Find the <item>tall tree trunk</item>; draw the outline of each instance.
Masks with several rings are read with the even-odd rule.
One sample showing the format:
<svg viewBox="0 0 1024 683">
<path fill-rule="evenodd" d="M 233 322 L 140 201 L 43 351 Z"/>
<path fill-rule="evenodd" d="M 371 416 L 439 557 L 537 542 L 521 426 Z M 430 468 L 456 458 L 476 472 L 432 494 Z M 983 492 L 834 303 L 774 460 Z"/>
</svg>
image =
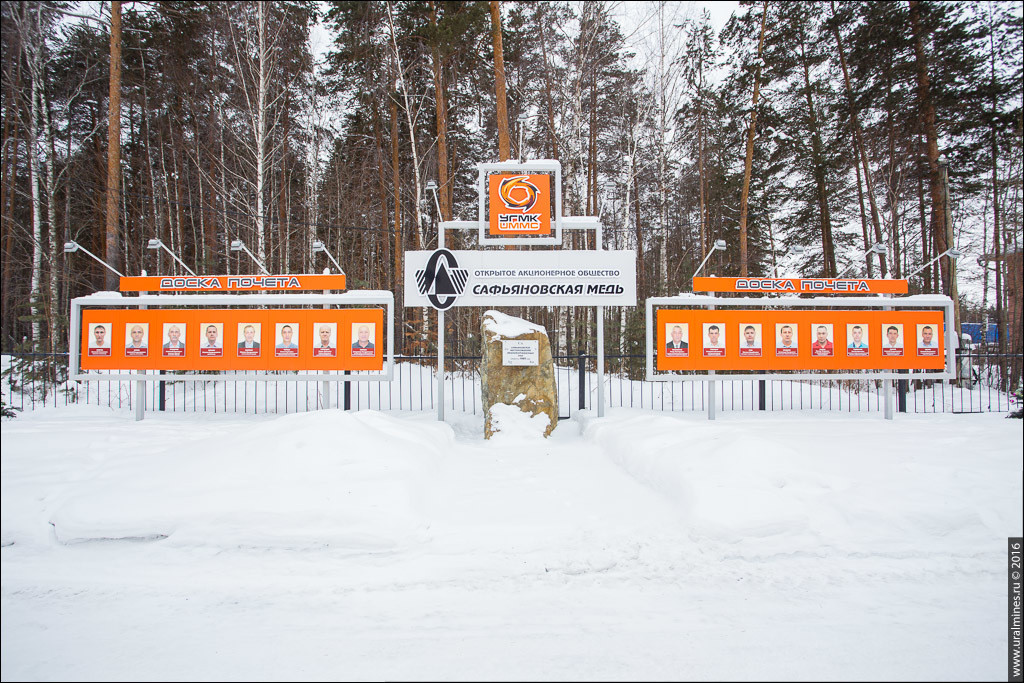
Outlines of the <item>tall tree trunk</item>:
<svg viewBox="0 0 1024 683">
<path fill-rule="evenodd" d="M 510 157 L 510 146 L 506 94 L 506 86 L 502 42 L 502 31 L 499 0 L 490 0 L 490 10 L 494 56 L 496 104 L 499 151 L 499 161 L 507 161 Z"/>
<path fill-rule="evenodd" d="M 755 73 L 751 109 L 751 115 L 747 138 L 744 174 L 741 194 L 739 228 L 740 272 L 741 277 L 748 277 L 748 240 L 747 233 L 748 203 L 756 127 L 757 104 L 759 97 L 761 62 L 764 42 L 768 0 L 764 0 L 757 57 L 757 67 Z"/>
<path fill-rule="evenodd" d="M 559 156 L 558 146 L 555 131 L 554 106 L 552 95 L 551 72 L 550 64 L 548 59 L 546 43 L 546 21 L 542 13 L 538 15 L 541 19 L 539 28 L 541 40 L 541 44 L 542 58 L 544 66 L 544 91 L 548 120 L 548 131 L 549 151 L 551 159 L 558 160 Z"/>
<path fill-rule="evenodd" d="M 437 143 L 439 202 L 441 214 L 440 219 L 444 221 L 452 220 L 451 197 L 451 188 L 449 184 L 448 169 L 447 124 L 447 109 L 443 69 L 443 65 L 438 44 L 435 42 L 432 49 L 432 60 L 435 96 L 437 131 Z M 431 24 L 436 30 L 437 22 L 437 10 L 435 1 L 431 0 L 430 5 L 431 12 L 430 17 Z"/>
<path fill-rule="evenodd" d="M 909 0 L 910 18 L 916 62 L 919 113 L 924 130 L 926 146 L 925 150 L 928 162 L 931 205 L 931 227 L 936 253 L 942 254 L 950 247 L 947 242 L 945 221 L 946 211 L 940 170 L 935 111 L 930 92 L 930 80 L 927 61 L 924 49 L 924 39 L 921 23 L 919 1 Z M 948 256 L 940 259 L 940 271 L 942 282 L 942 292 L 948 294 L 950 290 L 950 261 Z"/>
<path fill-rule="evenodd" d="M 393 213 L 394 227 L 393 272 L 395 280 L 395 292 L 399 294 L 399 301 L 396 301 L 396 310 L 401 312 L 401 289 L 398 285 L 402 276 L 403 245 L 400 200 L 400 180 L 398 126 L 398 119 L 397 104 L 393 95 L 388 98 L 390 105 L 391 137 L 392 184 L 394 199 Z M 400 332 L 396 341 L 396 352 L 400 352 L 403 345 L 404 334 Z M 400 324 L 398 328 L 404 332 L 403 328 Z"/>
<path fill-rule="evenodd" d="M 39 187 L 41 179 L 38 120 L 40 115 L 39 106 L 42 85 L 40 81 L 42 72 L 42 68 L 33 70 L 30 94 L 31 100 L 29 131 L 29 162 L 32 211 L 32 266 L 30 288 L 30 309 L 33 350 L 41 350 L 39 346 L 42 340 L 39 305 L 41 301 L 42 255 L 42 207 Z"/>
<path fill-rule="evenodd" d="M 121 0 L 112 0 L 111 5 L 110 34 L 110 57 L 108 139 L 108 162 L 106 204 L 106 260 L 108 264 L 117 264 L 120 249 L 118 237 L 120 194 L 120 114 L 121 70 Z M 119 286 L 118 277 L 108 269 L 105 274 L 105 289 L 112 291 L 117 290 Z"/>
<path fill-rule="evenodd" d="M 809 64 L 807 59 L 803 19 L 801 16 L 798 34 L 799 46 L 805 85 L 805 93 L 808 109 L 812 148 L 812 161 L 820 219 L 824 273 L 825 277 L 836 277 L 837 272 L 832 231 L 830 210 L 828 200 L 825 163 L 823 157 L 821 135 L 816 113 L 809 73 Z"/>
<path fill-rule="evenodd" d="M 871 213 L 871 219 L 876 242 L 883 242 L 881 223 L 874 192 L 872 176 L 854 97 L 838 23 L 832 22 L 832 31 L 835 38 L 849 104 L 852 125 L 854 136 L 855 153 L 864 174 L 866 191 Z M 878 254 L 882 279 L 887 277 L 887 260 L 885 254 Z M 869 277 L 872 277 L 872 261 L 870 255 L 866 255 Z M 832 14 L 835 19 L 835 2 L 832 0 Z M 869 246 L 865 235 L 865 251 Z"/>
<path fill-rule="evenodd" d="M 867 215 L 866 215 L 860 162 L 854 164 L 856 176 L 858 202 L 861 220 L 863 241 L 868 278 L 873 278 L 873 261 L 868 250 L 870 246 L 868 230 Z"/>
</svg>

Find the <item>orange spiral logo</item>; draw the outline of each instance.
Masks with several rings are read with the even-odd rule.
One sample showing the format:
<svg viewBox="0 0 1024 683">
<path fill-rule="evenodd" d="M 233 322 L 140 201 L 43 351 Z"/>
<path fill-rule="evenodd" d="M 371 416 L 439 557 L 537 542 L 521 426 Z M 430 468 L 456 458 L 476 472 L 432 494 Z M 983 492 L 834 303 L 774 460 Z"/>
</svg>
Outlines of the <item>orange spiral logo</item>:
<svg viewBox="0 0 1024 683">
<path fill-rule="evenodd" d="M 498 194 L 505 206 L 510 209 L 517 209 L 527 212 L 536 204 L 539 196 L 539 189 L 533 184 L 528 181 L 528 175 L 510 176 L 501 181 Z"/>
</svg>

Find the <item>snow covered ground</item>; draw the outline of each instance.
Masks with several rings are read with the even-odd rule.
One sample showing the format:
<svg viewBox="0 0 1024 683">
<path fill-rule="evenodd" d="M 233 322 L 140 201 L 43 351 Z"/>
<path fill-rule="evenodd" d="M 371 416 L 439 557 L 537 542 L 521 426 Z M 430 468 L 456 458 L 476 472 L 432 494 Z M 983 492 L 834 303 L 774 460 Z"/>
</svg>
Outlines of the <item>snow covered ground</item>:
<svg viewBox="0 0 1024 683">
<path fill-rule="evenodd" d="M 1006 538 L 1022 534 L 1022 426 L 998 414 L 899 415 L 889 423 L 877 413 L 725 413 L 712 423 L 701 413 L 672 414 L 617 408 L 601 419 L 585 412 L 560 424 L 548 441 L 522 430 L 485 443 L 481 416 L 457 413 L 439 425 L 430 413 L 326 410 L 284 416 L 163 412 L 136 423 L 129 412 L 75 405 L 24 413 L 2 423 L 2 655 L 3 680 L 585 679 L 1000 680 L 1006 673 Z"/>
</svg>

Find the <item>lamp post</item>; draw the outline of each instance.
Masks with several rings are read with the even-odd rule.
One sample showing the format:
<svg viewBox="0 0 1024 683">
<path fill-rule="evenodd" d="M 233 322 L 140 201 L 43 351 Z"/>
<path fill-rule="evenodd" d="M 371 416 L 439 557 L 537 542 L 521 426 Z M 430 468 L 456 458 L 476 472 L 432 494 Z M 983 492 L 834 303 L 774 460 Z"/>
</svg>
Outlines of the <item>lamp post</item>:
<svg viewBox="0 0 1024 683">
<path fill-rule="evenodd" d="M 871 245 L 868 249 L 864 251 L 862 255 L 866 260 L 870 258 L 873 253 L 882 257 L 887 255 L 887 249 L 884 243 L 878 242 Z M 838 280 L 850 276 L 850 271 L 856 267 L 856 263 L 849 265 L 844 271 L 843 274 L 837 277 Z"/>
<path fill-rule="evenodd" d="M 333 263 L 338 270 L 340 274 L 344 274 L 344 270 L 326 248 L 322 241 L 316 240 L 311 243 L 311 249 L 313 253 L 321 252 L 325 254 L 329 260 Z"/>
<path fill-rule="evenodd" d="M 263 264 L 257 258 L 244 244 L 239 238 L 230 242 L 230 251 L 243 251 L 257 264 L 264 274 L 269 275 L 270 273 Z"/>
<path fill-rule="evenodd" d="M 176 262 L 180 264 L 183 269 L 187 271 L 190 275 L 194 276 L 197 274 L 189 268 L 186 264 L 159 239 L 153 238 L 148 241 L 147 245 L 147 249 L 154 250 L 161 248 L 169 253 Z"/>
<path fill-rule="evenodd" d="M 520 115 L 517 117 L 518 131 L 519 134 L 518 139 L 519 155 L 521 163 L 525 161 L 525 156 L 524 137 L 526 124 L 531 117 L 525 113 Z"/>
<path fill-rule="evenodd" d="M 784 256 L 790 255 L 794 255 L 798 256 L 803 254 L 805 250 L 803 246 L 797 245 L 791 245 L 787 247 L 787 250 Z M 777 277 L 778 262 L 777 261 L 773 269 L 773 278 Z"/>
<path fill-rule="evenodd" d="M 65 253 L 73 253 L 77 251 L 81 251 L 85 253 L 101 264 L 110 271 L 121 277 L 125 277 L 124 275 L 111 266 L 91 252 L 74 241 L 69 241 L 64 243 L 63 249 Z"/>
<path fill-rule="evenodd" d="M 911 273 L 907 277 L 908 280 L 924 270 L 940 259 L 948 256 L 951 260 L 952 263 L 962 255 L 962 253 L 956 249 L 950 248 L 928 262 Z"/>
<path fill-rule="evenodd" d="M 693 274 L 693 277 L 696 277 L 714 252 L 720 250 L 724 251 L 726 248 L 726 242 L 722 239 L 717 239 L 713 244 L 704 259 Z"/>
<path fill-rule="evenodd" d="M 433 194 L 436 210 L 437 208 L 438 234 L 438 240 L 437 244 L 438 248 L 444 248 L 444 238 L 443 229 L 439 223 L 444 220 L 444 216 L 441 210 L 438 197 L 438 191 L 439 187 L 434 180 L 430 180 L 425 184 L 425 189 L 429 191 Z"/>
</svg>

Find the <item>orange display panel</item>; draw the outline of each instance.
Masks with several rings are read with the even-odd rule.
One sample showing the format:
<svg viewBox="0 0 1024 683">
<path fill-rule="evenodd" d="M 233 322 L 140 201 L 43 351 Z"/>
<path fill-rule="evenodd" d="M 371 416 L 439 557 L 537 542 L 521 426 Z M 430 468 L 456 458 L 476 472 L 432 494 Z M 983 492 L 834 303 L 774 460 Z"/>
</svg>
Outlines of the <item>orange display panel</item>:
<svg viewBox="0 0 1024 683">
<path fill-rule="evenodd" d="M 494 237 L 550 236 L 552 232 L 552 176 L 545 173 L 494 173 L 488 176 L 488 214 L 489 218 L 488 235 Z"/>
<path fill-rule="evenodd" d="M 82 312 L 81 365 L 82 370 L 243 371 L 293 370 L 298 371 L 341 370 L 381 371 L 384 363 L 384 310 L 377 308 L 345 309 L 204 309 L 90 309 Z"/>
<path fill-rule="evenodd" d="M 693 280 L 693 292 L 777 293 L 800 294 L 905 294 L 909 292 L 908 281 L 904 279 L 822 278 L 807 279 L 799 278 L 763 278 L 697 277 Z"/>
<path fill-rule="evenodd" d="M 656 316 L 657 369 L 663 371 L 795 371 L 820 370 L 943 370 L 945 362 L 943 315 L 941 311 L 815 310 L 741 310 L 659 309 Z"/>
<path fill-rule="evenodd" d="M 121 276 L 119 287 L 120 291 L 162 292 L 179 291 L 210 293 L 271 290 L 276 291 L 293 291 L 346 290 L 346 278 L 344 274 L 330 275 L 303 274 L 299 275 L 174 276 Z"/>
</svg>

